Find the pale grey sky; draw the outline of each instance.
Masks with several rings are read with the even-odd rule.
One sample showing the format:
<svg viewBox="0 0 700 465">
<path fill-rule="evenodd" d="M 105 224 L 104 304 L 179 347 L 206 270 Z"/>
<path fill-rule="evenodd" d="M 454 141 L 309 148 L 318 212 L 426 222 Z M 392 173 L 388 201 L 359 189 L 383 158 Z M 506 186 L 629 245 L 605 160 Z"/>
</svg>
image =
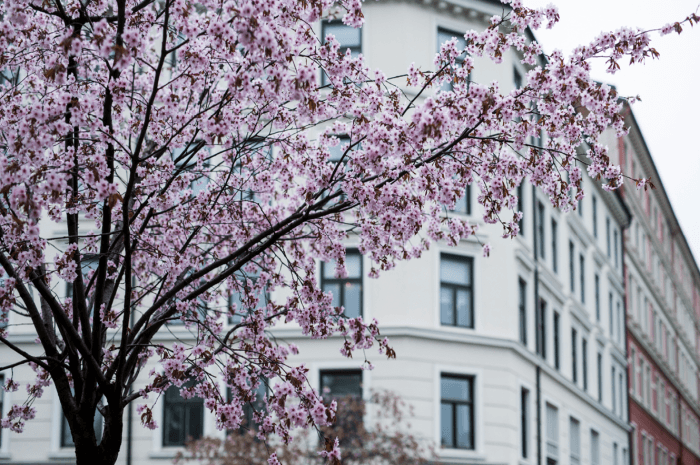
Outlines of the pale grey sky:
<svg viewBox="0 0 700 465">
<path fill-rule="evenodd" d="M 621 62 L 622 70 L 613 75 L 606 73 L 602 60 L 594 69 L 593 77 L 598 80 L 614 84 L 622 95 L 640 95 L 642 101 L 634 104 L 632 108 L 679 221 L 696 259 L 700 260 L 700 116 L 700 24 L 694 27 L 686 26 L 680 35 L 674 33 L 661 37 L 656 33 L 652 33 L 652 45 L 662 54 L 659 60 L 648 60 L 646 64 L 629 66 Z M 666 24 L 684 19 L 692 12 L 700 13 L 700 0 L 524 0 L 525 6 L 538 7 L 552 3 L 558 6 L 561 20 L 552 30 L 542 29 L 534 33 L 547 52 L 558 48 L 567 54 L 577 45 L 587 44 L 601 32 L 615 30 L 622 26 L 656 29 Z"/>
</svg>

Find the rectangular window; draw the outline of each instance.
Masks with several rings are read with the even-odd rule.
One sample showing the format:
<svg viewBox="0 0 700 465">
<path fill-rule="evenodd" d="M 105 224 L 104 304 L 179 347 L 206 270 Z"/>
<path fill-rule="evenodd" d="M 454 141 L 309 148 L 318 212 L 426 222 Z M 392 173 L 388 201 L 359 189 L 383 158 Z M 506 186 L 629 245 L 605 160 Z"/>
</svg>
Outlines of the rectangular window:
<svg viewBox="0 0 700 465">
<path fill-rule="evenodd" d="M 523 345 L 527 345 L 527 315 L 526 311 L 527 289 L 527 284 L 523 279 L 519 279 L 519 340 Z"/>
<path fill-rule="evenodd" d="M 471 206 L 471 185 L 467 185 L 465 189 L 464 195 L 456 201 L 455 206 L 453 210 L 454 212 L 461 213 L 467 215 L 472 215 Z"/>
<path fill-rule="evenodd" d="M 611 227 L 610 218 L 606 216 L 606 245 L 607 255 L 609 259 L 611 256 Z"/>
<path fill-rule="evenodd" d="M 570 416 L 570 463 L 573 465 L 578 465 L 580 462 L 580 425 L 579 421 Z"/>
<path fill-rule="evenodd" d="M 588 371 L 587 356 L 587 340 L 584 338 L 582 338 L 582 349 L 581 347 L 582 355 L 582 373 L 583 387 L 584 391 L 588 391 L 588 374 L 587 369 Z"/>
<path fill-rule="evenodd" d="M 228 318 L 229 324 L 234 325 L 240 323 L 244 317 L 251 315 L 255 310 L 264 309 L 269 299 L 269 294 L 256 288 L 255 284 L 261 270 L 257 269 L 254 273 L 248 273 L 244 274 L 240 271 L 234 274 L 234 279 L 240 286 L 240 292 L 229 288 L 228 303 Z"/>
<path fill-rule="evenodd" d="M 440 302 L 441 324 L 445 325 L 474 328 L 473 313 L 473 258 L 442 254 L 440 271 L 441 277 Z"/>
<path fill-rule="evenodd" d="M 596 321 L 600 322 L 601 317 L 600 310 L 600 279 L 598 274 L 595 274 L 594 278 L 595 296 Z"/>
<path fill-rule="evenodd" d="M 187 440 L 192 439 L 199 439 L 203 433 L 204 409 L 204 400 L 200 397 L 196 396 L 186 399 L 181 396 L 179 387 L 173 385 L 168 388 L 163 397 L 163 436 L 162 443 L 164 447 L 173 446 L 184 446 Z M 188 381 L 183 387 L 193 387 L 194 381 Z"/>
<path fill-rule="evenodd" d="M 194 180 L 190 183 L 191 195 L 195 197 L 202 191 L 206 189 L 209 179 L 197 167 L 198 160 L 200 157 L 199 153 L 201 150 L 204 154 L 203 170 L 208 169 L 211 155 L 210 148 L 205 146 L 204 141 L 199 140 L 185 146 L 173 149 L 171 153 L 172 159 L 177 170 L 178 174 L 183 173 L 195 173 Z"/>
<path fill-rule="evenodd" d="M 339 143 L 336 145 L 328 148 L 329 152 L 329 162 L 334 162 L 347 161 L 347 157 L 346 152 L 350 153 L 349 149 L 352 143 L 351 138 L 347 135 L 338 135 Z"/>
<path fill-rule="evenodd" d="M 618 232 L 616 228 L 614 231 L 614 264 L 616 268 L 619 267 L 619 263 L 618 242 Z"/>
<path fill-rule="evenodd" d="M 243 404 L 243 415 L 241 423 L 237 431 L 242 435 L 252 430 L 256 432 L 258 426 L 254 419 L 254 412 L 264 412 L 266 409 L 264 398 L 267 394 L 267 389 L 268 383 L 267 379 L 261 377 L 259 380 L 259 386 L 254 390 L 255 398 Z M 227 387 L 226 391 L 227 399 L 226 397 L 227 402 L 231 402 L 233 398 L 231 387 Z M 227 430 L 225 434 L 231 434 L 237 430 Z"/>
<path fill-rule="evenodd" d="M 616 384 L 616 371 L 614 365 L 611 369 L 611 373 L 612 399 L 612 412 L 615 413 L 617 412 L 617 405 Z"/>
<path fill-rule="evenodd" d="M 537 243 L 538 247 L 538 254 L 540 258 L 545 259 L 545 211 L 544 204 L 538 200 L 537 225 L 538 239 Z"/>
<path fill-rule="evenodd" d="M 597 210 L 597 199 L 594 195 L 592 198 L 592 214 L 593 234 L 596 239 L 598 237 L 598 233 Z"/>
<path fill-rule="evenodd" d="M 637 374 L 636 364 L 637 366 L 636 357 L 636 350 L 632 347 L 630 350 L 629 371 L 632 376 L 630 387 L 631 391 L 633 395 L 637 395 L 637 377 L 636 372 Z"/>
<path fill-rule="evenodd" d="M 63 448 L 74 448 L 75 446 L 68 422 L 67 418 L 62 414 L 61 436 L 60 447 Z M 97 444 L 101 443 L 103 428 L 103 417 L 97 410 L 93 422 L 93 427 L 95 432 Z"/>
<path fill-rule="evenodd" d="M 437 36 L 438 50 L 439 53 L 441 45 L 454 38 L 457 39 L 457 48 L 462 50 L 466 48 L 466 41 L 463 33 L 459 33 L 442 28 L 438 28 Z M 456 57 L 454 68 L 462 67 L 461 66 L 466 56 L 466 52 Z M 452 91 L 453 87 L 453 82 L 445 82 L 440 90 L 447 91 Z"/>
<path fill-rule="evenodd" d="M 574 384 L 577 384 L 578 378 L 577 354 L 577 331 L 573 328 L 571 332 L 572 368 L 572 380 Z"/>
<path fill-rule="evenodd" d="M 558 273 L 558 261 L 557 238 L 557 223 L 555 219 L 551 219 L 551 227 L 552 231 L 551 232 L 552 236 L 551 240 L 552 254 L 552 265 L 554 273 Z"/>
<path fill-rule="evenodd" d="M 591 457 L 590 461 L 591 465 L 600 465 L 600 441 L 599 434 L 595 430 L 591 430 Z"/>
<path fill-rule="evenodd" d="M 529 392 L 526 388 L 521 388 L 521 457 L 527 459 L 529 456 L 528 444 L 529 440 Z"/>
<path fill-rule="evenodd" d="M 602 377 L 603 373 L 602 364 L 602 354 L 598 351 L 597 358 L 597 370 L 598 392 L 598 400 L 601 404 L 603 401 L 603 381 Z"/>
<path fill-rule="evenodd" d="M 584 214 L 583 213 L 583 209 L 584 199 L 582 198 L 578 203 L 578 208 L 577 206 L 578 212 L 578 214 L 580 218 L 583 218 Z"/>
<path fill-rule="evenodd" d="M 617 340 L 619 344 L 623 344 L 623 331 L 624 323 L 622 315 L 621 304 L 621 303 L 618 299 L 616 307 L 617 315 Z"/>
<path fill-rule="evenodd" d="M 517 207 L 519 212 L 523 212 L 523 206 L 524 198 L 523 187 L 522 183 L 517 186 L 517 196 L 518 198 L 517 203 Z M 519 235 L 524 235 L 524 221 L 522 217 L 518 223 L 519 227 Z"/>
<path fill-rule="evenodd" d="M 362 370 L 320 370 L 320 389 L 321 395 L 330 399 L 336 399 L 348 396 L 358 398 L 362 398 Z"/>
<path fill-rule="evenodd" d="M 539 304 L 539 308 L 537 314 L 537 326 L 538 328 L 536 340 L 536 351 L 542 358 L 546 359 L 546 309 L 547 305 L 545 299 L 540 299 Z"/>
<path fill-rule="evenodd" d="M 613 465 L 618 465 L 618 445 L 615 441 L 613 444 L 613 449 L 612 453 L 613 457 Z"/>
<path fill-rule="evenodd" d="M 585 303 L 585 258 L 582 253 L 579 258 L 580 270 L 580 297 L 581 303 Z"/>
<path fill-rule="evenodd" d="M 60 448 L 74 448 L 75 446 L 68 421 L 68 420 L 61 410 L 62 421 L 60 435 Z M 103 418 L 100 412 L 97 410 L 93 422 L 93 426 L 95 433 L 96 439 L 98 446 L 101 441 L 103 429 Z M 0 389 L 0 400 L 4 391 L 1 387 Z M 73 388 L 71 388 L 71 393 L 74 394 Z M 2 403 L 0 402 L 0 407 L 2 407 Z"/>
<path fill-rule="evenodd" d="M 618 375 L 618 389 L 619 403 L 618 401 L 619 409 L 619 416 L 623 418 L 624 412 L 624 405 L 623 401 L 624 395 L 624 389 L 623 391 L 624 385 L 623 373 L 621 369 Z"/>
<path fill-rule="evenodd" d="M 571 240 L 569 243 L 569 261 L 570 283 L 570 291 L 573 293 L 575 290 L 575 251 L 574 244 Z"/>
<path fill-rule="evenodd" d="M 356 407 L 363 394 L 362 389 L 362 371 L 354 369 L 346 370 L 323 370 L 319 371 L 320 385 L 320 392 L 327 406 L 334 400 L 338 402 L 337 421 L 331 428 L 330 435 L 337 436 L 336 430 L 346 432 L 340 443 L 342 448 L 358 441 L 357 431 L 363 426 L 363 410 Z"/>
<path fill-rule="evenodd" d="M 363 277 L 362 256 L 357 250 L 348 250 L 346 253 L 345 262 L 347 273 L 347 278 L 336 278 L 335 273 L 335 261 L 331 261 L 327 263 L 321 263 L 321 287 L 324 292 L 331 292 L 333 296 L 332 305 L 335 307 L 344 307 L 344 315 L 348 318 L 354 318 L 362 316 L 363 312 L 362 303 L 362 281 Z"/>
<path fill-rule="evenodd" d="M 553 343 L 554 359 L 554 363 L 555 369 L 560 370 L 560 316 L 558 312 L 553 312 Z"/>
<path fill-rule="evenodd" d="M 559 428 L 558 419 L 558 409 L 547 402 L 546 407 L 546 434 L 547 440 L 546 449 L 547 465 L 557 465 L 559 456 L 558 451 Z"/>
<path fill-rule="evenodd" d="M 474 450 L 474 408 L 473 377 L 468 377 L 452 375 L 441 375 L 441 446 L 445 448 L 467 449 Z"/>
<path fill-rule="evenodd" d="M 611 338 L 615 337 L 614 336 L 614 323 L 613 302 L 613 295 L 611 291 L 609 294 L 609 329 Z"/>
<path fill-rule="evenodd" d="M 352 57 L 356 57 L 362 53 L 361 29 L 350 27 L 338 20 L 333 21 L 322 21 L 322 35 L 324 42 L 327 35 L 332 34 L 340 45 L 339 52 L 345 54 L 348 49 L 350 50 Z M 322 79 L 322 85 L 329 85 L 330 82 L 325 72 L 323 72 Z"/>
</svg>

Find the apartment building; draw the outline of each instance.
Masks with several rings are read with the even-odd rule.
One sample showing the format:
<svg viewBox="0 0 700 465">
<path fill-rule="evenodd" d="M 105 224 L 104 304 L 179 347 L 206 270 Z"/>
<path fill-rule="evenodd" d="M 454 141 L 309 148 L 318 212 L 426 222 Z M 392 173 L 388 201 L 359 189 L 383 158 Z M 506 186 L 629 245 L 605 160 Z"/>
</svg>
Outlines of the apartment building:
<svg viewBox="0 0 700 465">
<path fill-rule="evenodd" d="M 607 192 L 585 177 L 586 196 L 576 211 L 567 214 L 553 208 L 544 194 L 526 185 L 518 192 L 524 216 L 518 238 L 502 241 L 500 227 L 484 224 L 473 186 L 451 215 L 462 215 L 480 226 L 479 234 L 453 247 L 436 243 L 421 259 L 403 263 L 377 279 L 366 278 L 371 263 L 357 252 L 355 239 L 348 240 L 348 278 L 336 279 L 329 264 L 318 263 L 321 284 L 349 314 L 378 319 L 383 334 L 390 338 L 398 359 L 387 361 L 377 354 L 367 354 L 377 368 L 363 372 L 358 361 L 340 356 L 341 339 L 308 340 L 293 327 L 276 328 L 275 336 L 300 347 L 294 362 L 307 365 L 313 385 L 330 390 L 331 395 L 368 395 L 372 390 L 387 389 L 396 392 L 416 409 L 411 431 L 436 446 L 441 461 L 457 464 L 553 465 L 562 463 L 581 464 L 652 464 L 644 447 L 662 445 L 662 434 L 651 426 L 658 423 L 670 438 L 691 438 L 688 428 L 697 433 L 697 291 L 697 270 L 665 196 L 654 197 L 653 208 L 668 223 L 664 238 L 675 255 L 662 252 L 642 195 L 658 196 L 662 189 L 647 194 Z M 334 34 L 343 47 L 364 55 L 369 66 L 381 68 L 388 76 L 404 73 L 411 62 L 430 70 L 439 44 L 453 37 L 462 38 L 465 29 L 484 29 L 491 15 L 503 13 L 501 2 L 488 0 L 407 0 L 365 4 L 366 26 L 356 31 L 336 22 L 319 23 L 319 31 Z M 160 428 L 152 432 L 141 427 L 138 415 L 130 416 L 119 463 L 166 464 L 175 456 L 188 436 L 221 435 L 200 399 L 183 399 L 169 391 L 153 410 Z M 65 463 L 74 455 L 58 401 L 52 390 L 34 404 L 39 411 L 21 436 L 3 430 L 0 439 L 0 463 Z M 527 71 L 513 51 L 498 65 L 477 57 L 472 79 L 478 82 L 499 81 L 504 92 L 521 85 Z M 661 302 L 654 283 L 662 282 L 635 258 L 631 240 L 638 229 L 661 264 L 674 290 L 674 298 Z M 631 169 L 655 176 L 650 156 L 634 131 L 624 142 L 629 160 L 638 157 Z M 625 285 L 641 289 L 650 313 L 643 330 L 629 294 L 625 297 Z M 35 336 L 11 319 L 11 340 L 21 346 L 31 346 Z M 675 412 L 676 433 L 658 421 L 660 404 Z M 657 340 L 669 345 L 667 362 L 658 361 Z M 24 385 L 34 377 L 31 371 L 17 369 L 14 377 Z M 667 441 L 663 446 L 683 464 L 690 462 Z M 171 327 L 172 337 L 187 340 L 188 332 L 183 328 Z M 482 257 L 481 242 L 494 246 L 490 258 Z M 0 400 L 4 409 L 16 394 L 6 394 Z M 649 426 L 638 419 L 638 410 L 649 417 Z M 58 229 L 52 233 L 58 238 L 65 233 Z M 138 381 L 135 390 L 145 384 L 145 378 Z M 633 376 L 628 384 L 628 362 Z M 630 335 L 625 334 L 627 313 Z M 658 392 L 670 393 L 660 401 Z"/>
<path fill-rule="evenodd" d="M 700 296 L 700 273 L 671 205 L 646 144 L 632 113 L 626 108 L 630 134 L 622 139 L 608 141 L 624 171 L 638 178 L 652 178 L 656 189 L 638 190 L 630 182 L 620 191 L 632 215 L 632 224 L 625 232 L 624 249 L 629 377 L 630 421 L 633 428 L 632 446 L 636 451 L 633 464 L 645 465 L 700 464 L 700 407 L 698 391 Z"/>
</svg>

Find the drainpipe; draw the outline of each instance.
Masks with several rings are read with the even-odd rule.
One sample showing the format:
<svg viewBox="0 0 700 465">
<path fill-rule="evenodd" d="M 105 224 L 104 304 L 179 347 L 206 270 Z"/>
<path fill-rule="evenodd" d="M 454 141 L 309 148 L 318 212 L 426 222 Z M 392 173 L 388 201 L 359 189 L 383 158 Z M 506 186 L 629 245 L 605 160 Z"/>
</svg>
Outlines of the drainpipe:
<svg viewBox="0 0 700 465">
<path fill-rule="evenodd" d="M 126 465 L 132 465 L 132 455 L 133 417 L 133 402 L 130 402 L 127 407 L 128 408 L 127 417 L 127 442 Z M 129 323 L 130 329 L 133 329 L 134 321 L 134 313 L 136 307 L 132 306 L 132 316 Z M 129 389 L 129 395 L 133 394 L 133 382 Z M 132 289 L 135 285 L 135 279 L 132 275 L 132 283 L 131 281 Z"/>
<path fill-rule="evenodd" d="M 537 226 L 538 216 L 536 205 L 536 188 L 533 184 L 532 190 L 533 222 L 533 245 L 535 269 L 534 270 L 534 293 L 535 303 L 534 307 L 536 330 L 536 347 L 542 350 L 541 344 L 547 344 L 541 332 L 542 324 L 539 308 L 539 280 Z M 536 417 L 537 421 L 537 464 L 542 465 L 542 430 L 541 407 L 541 369 L 539 359 L 536 366 L 536 391 L 537 413 Z M 540 217 L 538 221 L 544 221 Z"/>
<path fill-rule="evenodd" d="M 681 395 L 682 397 L 681 391 L 677 388 L 678 409 L 677 407 L 678 417 L 678 440 L 680 448 L 679 461 L 680 464 L 683 464 L 684 449 L 683 438 L 683 416 L 681 408 Z"/>
<path fill-rule="evenodd" d="M 132 432 L 133 406 L 133 402 L 130 402 L 127 407 L 128 408 L 127 421 L 127 444 L 126 465 L 132 465 Z M 129 395 L 131 395 L 133 390 L 131 387 L 129 390 Z"/>
<path fill-rule="evenodd" d="M 628 277 L 625 262 L 625 247 L 624 230 L 621 231 L 621 261 L 623 280 L 623 284 L 625 291 L 625 297 L 623 301 L 624 336 L 625 340 L 625 356 L 629 356 L 629 343 L 627 327 L 628 303 L 627 292 L 633 292 L 627 289 Z M 631 381 L 636 384 L 635 373 L 630 373 L 630 366 L 628 362 L 627 373 L 627 386 L 625 386 L 628 394 L 626 397 L 627 401 L 627 425 L 631 424 L 629 385 Z M 628 432 L 628 465 L 634 465 L 634 458 L 635 450 L 633 450 L 635 429 Z M 630 225 L 628 224 L 625 229 Z"/>
</svg>

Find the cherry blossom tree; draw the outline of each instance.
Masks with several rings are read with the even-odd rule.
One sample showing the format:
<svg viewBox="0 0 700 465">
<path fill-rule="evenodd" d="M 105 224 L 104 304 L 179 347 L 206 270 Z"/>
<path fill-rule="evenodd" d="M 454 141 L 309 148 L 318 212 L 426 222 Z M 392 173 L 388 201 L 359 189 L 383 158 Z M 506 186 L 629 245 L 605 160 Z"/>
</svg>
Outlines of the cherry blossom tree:
<svg viewBox="0 0 700 465">
<path fill-rule="evenodd" d="M 447 213 L 469 184 L 477 187 L 486 223 L 502 225 L 504 237 L 516 236 L 521 213 L 517 211 L 516 187 L 526 181 L 544 190 L 555 206 L 568 211 L 583 195 L 577 149 L 584 147 L 587 172 L 612 190 L 624 182 L 618 167 L 612 165 L 598 138 L 607 127 L 624 134 L 620 98 L 611 87 L 591 81 L 589 61 L 605 57 L 613 73 L 623 58 L 637 64 L 657 55 L 646 31 L 627 29 L 606 33 L 566 57 L 559 51 L 545 57 L 539 44 L 528 41 L 525 31 L 558 22 L 557 9 L 532 10 L 512 0 L 483 32 L 466 31 L 466 50 L 455 39 L 441 46 L 433 71 L 410 66 L 405 76 L 391 79 L 340 48 L 334 37 L 319 37 L 312 28 L 324 17 L 341 18 L 347 26 L 362 26 L 361 0 L 3 0 L 0 29 L 0 149 L 0 321 L 26 321 L 36 332 L 39 351 L 30 353 L 11 341 L 12 327 L 0 329 L 0 341 L 17 356 L 0 367 L 8 375 L 5 390 L 19 389 L 11 370 L 28 363 L 37 375 L 24 400 L 2 416 L 2 427 L 18 432 L 35 416 L 34 401 L 53 383 L 75 443 L 77 464 L 114 464 L 121 446 L 124 410 L 135 401 L 144 427 L 157 428 L 152 407 L 169 386 L 181 387 L 181 395 L 202 397 L 220 429 L 236 429 L 262 378 L 274 381 L 264 412 L 256 414 L 261 438 L 272 433 L 287 444 L 295 427 L 325 427 L 335 420 L 336 404 L 326 406 L 306 378 L 307 369 L 287 362 L 297 347 L 275 343 L 268 330 L 278 324 L 296 325 L 309 338 L 345 337 L 340 350 L 345 356 L 374 347 L 389 358 L 396 355 L 374 321 L 347 317 L 317 285 L 317 261 L 334 261 L 337 276 L 345 275 L 343 240 L 356 235 L 360 251 L 372 260 L 370 278 L 393 268 L 398 261 L 419 257 L 434 240 L 455 244 L 476 231 L 474 226 Z M 485 56 L 499 64 L 505 53 L 517 53 L 529 68 L 523 88 L 503 93 L 497 84 L 469 83 L 474 57 Z M 158 337 L 176 323 L 190 332 L 191 338 L 173 345 Z M 337 464 L 341 451 L 333 440 L 320 455 Z M 97 411 L 105 418 L 99 443 L 92 426 Z M 667 34 L 699 19 L 693 15 L 660 31 Z M 131 391 L 138 376 L 148 376 L 147 387 Z M 163 370 L 141 373 L 150 360 Z M 46 233 L 60 226 L 66 233 L 59 238 Z M 349 144 L 338 147 L 340 134 L 349 136 Z M 326 74 L 328 85 L 319 84 L 320 69 Z M 539 146 L 530 142 L 535 136 L 546 142 Z M 449 80 L 451 91 L 439 90 Z"/>
</svg>

